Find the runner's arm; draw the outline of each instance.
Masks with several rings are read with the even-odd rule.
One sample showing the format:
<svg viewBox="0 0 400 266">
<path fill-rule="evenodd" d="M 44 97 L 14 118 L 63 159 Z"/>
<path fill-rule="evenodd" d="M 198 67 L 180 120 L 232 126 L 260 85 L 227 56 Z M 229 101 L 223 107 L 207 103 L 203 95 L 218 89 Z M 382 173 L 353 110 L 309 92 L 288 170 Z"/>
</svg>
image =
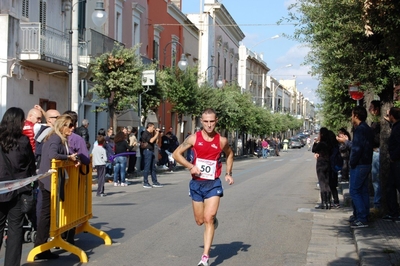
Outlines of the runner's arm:
<svg viewBox="0 0 400 266">
<path fill-rule="evenodd" d="M 191 174 L 200 174 L 200 171 L 193 164 L 187 161 L 183 155 L 184 152 L 193 147 L 196 139 L 196 135 L 191 135 L 185 139 L 183 143 L 178 146 L 173 153 L 173 157 L 176 162 L 189 169 Z"/>
<path fill-rule="evenodd" d="M 226 170 L 225 179 L 229 184 L 230 185 L 234 183 L 234 181 L 232 175 L 233 161 L 234 155 L 232 150 L 230 147 L 226 138 L 221 137 L 220 143 L 221 145 L 222 150 L 225 152 L 226 158 Z"/>
</svg>

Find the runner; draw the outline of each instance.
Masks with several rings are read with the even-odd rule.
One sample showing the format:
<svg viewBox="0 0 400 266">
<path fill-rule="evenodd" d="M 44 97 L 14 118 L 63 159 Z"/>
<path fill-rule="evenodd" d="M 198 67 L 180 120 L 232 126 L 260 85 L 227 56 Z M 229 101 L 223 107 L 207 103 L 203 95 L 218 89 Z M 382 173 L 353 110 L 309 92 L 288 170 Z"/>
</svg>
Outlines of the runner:
<svg viewBox="0 0 400 266">
<path fill-rule="evenodd" d="M 173 154 L 174 159 L 183 166 L 189 169 L 192 176 L 189 186 L 190 194 L 192 201 L 193 210 L 196 222 L 200 226 L 205 224 L 204 235 L 204 248 L 202 257 L 197 266 L 208 266 L 209 254 L 214 235 L 214 232 L 218 225 L 218 221 L 216 217 L 219 205 L 220 199 L 223 195 L 223 190 L 220 178 L 222 168 L 221 157 L 222 150 L 226 156 L 226 170 L 225 179 L 230 185 L 234 183 L 232 176 L 233 156 L 233 152 L 229 146 L 226 138 L 221 136 L 215 131 L 215 127 L 218 121 L 215 111 L 211 109 L 206 109 L 202 114 L 201 120 L 202 126 L 202 130 L 191 135 L 177 148 Z M 183 155 L 188 149 L 192 148 L 194 156 L 193 163 L 188 162 Z"/>
</svg>

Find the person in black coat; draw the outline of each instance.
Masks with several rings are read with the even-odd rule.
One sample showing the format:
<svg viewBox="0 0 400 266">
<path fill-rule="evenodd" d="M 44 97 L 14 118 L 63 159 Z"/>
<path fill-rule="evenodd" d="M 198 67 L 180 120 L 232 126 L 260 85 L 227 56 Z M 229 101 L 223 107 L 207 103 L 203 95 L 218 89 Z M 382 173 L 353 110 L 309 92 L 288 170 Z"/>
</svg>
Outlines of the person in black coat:
<svg viewBox="0 0 400 266">
<path fill-rule="evenodd" d="M 319 186 L 320 188 L 321 204 L 316 206 L 317 209 L 331 209 L 331 203 L 330 201 L 331 197 L 331 192 L 329 184 L 331 173 L 331 166 L 330 157 L 332 152 L 332 148 L 331 144 L 329 140 L 329 130 L 323 126 L 320 130 L 319 135 L 317 139 L 314 143 L 312 148 L 312 152 L 314 153 L 317 160 L 316 165 L 316 169 Z"/>
<path fill-rule="evenodd" d="M 5 113 L 0 124 L 0 146 L 2 155 L 0 155 L 0 181 L 5 181 L 15 179 L 23 179 L 34 175 L 36 171 L 35 162 L 35 157 L 28 137 L 22 134 L 22 131 L 25 119 L 25 115 L 22 109 L 15 107 L 11 107 Z M 23 193 L 32 193 L 32 186 L 28 185 L 0 195 L 0 248 L 3 241 L 3 233 L 5 228 L 6 220 L 8 220 L 7 247 L 5 254 L 4 265 L 9 266 L 19 266 L 21 259 L 23 239 L 23 227 L 24 215 L 21 210 L 20 195 Z"/>
</svg>

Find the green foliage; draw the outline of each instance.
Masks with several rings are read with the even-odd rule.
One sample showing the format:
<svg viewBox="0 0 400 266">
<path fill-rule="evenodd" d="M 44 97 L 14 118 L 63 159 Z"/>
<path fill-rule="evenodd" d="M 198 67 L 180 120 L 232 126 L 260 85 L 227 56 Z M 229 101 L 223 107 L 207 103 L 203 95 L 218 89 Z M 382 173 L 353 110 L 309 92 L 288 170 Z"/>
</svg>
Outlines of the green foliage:
<svg viewBox="0 0 400 266">
<path fill-rule="evenodd" d="M 362 90 L 381 95 L 381 99 L 390 101 L 390 97 L 393 83 L 398 81 L 400 76 L 400 50 L 397 36 L 400 32 L 400 2 L 392 0 L 387 1 L 341 0 L 298 0 L 290 9 L 288 21 L 295 22 L 297 26 L 294 36 L 290 36 L 307 44 L 311 49 L 305 63 L 312 66 L 312 74 L 320 78 L 320 85 L 318 93 L 323 102 L 322 114 L 328 127 L 336 127 L 347 122 L 349 112 L 356 102 L 349 98 L 347 93 L 348 85 L 360 81 Z"/>
<path fill-rule="evenodd" d="M 199 92 L 197 80 L 197 68 L 191 67 L 182 72 L 178 67 L 173 67 L 171 68 L 167 68 L 159 72 L 158 82 L 165 93 L 164 95 L 173 105 L 173 111 L 181 115 L 195 114 L 199 113 L 196 103 L 198 102 Z"/>
<path fill-rule="evenodd" d="M 116 111 L 123 111 L 131 108 L 131 104 L 137 101 L 137 94 L 143 89 L 141 83 L 141 77 L 143 69 L 143 65 L 140 56 L 136 54 L 137 46 L 128 49 L 117 45 L 111 52 L 103 54 L 95 59 L 95 63 L 91 64 L 91 68 L 93 73 L 93 81 L 95 84 L 91 91 L 95 93 L 100 98 L 93 101 L 108 100 L 108 103 L 102 103 L 103 110 L 109 111 L 112 109 Z"/>
</svg>

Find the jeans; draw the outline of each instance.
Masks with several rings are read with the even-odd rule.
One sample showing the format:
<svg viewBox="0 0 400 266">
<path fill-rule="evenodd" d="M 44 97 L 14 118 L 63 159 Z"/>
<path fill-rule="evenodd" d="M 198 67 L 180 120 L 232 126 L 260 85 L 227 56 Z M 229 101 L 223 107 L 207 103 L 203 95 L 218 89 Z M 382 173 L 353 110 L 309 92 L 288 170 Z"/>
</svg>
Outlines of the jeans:
<svg viewBox="0 0 400 266">
<path fill-rule="evenodd" d="M 263 158 L 267 158 L 268 154 L 268 149 L 264 148 L 262 148 L 262 154 Z"/>
<path fill-rule="evenodd" d="M 400 193 L 400 161 L 395 161 L 397 162 L 391 162 L 390 165 L 390 175 L 388 176 L 387 183 L 386 191 L 387 195 L 388 214 L 394 217 L 398 217 L 399 215 L 399 205 L 397 199 L 397 191 L 399 191 Z"/>
<path fill-rule="evenodd" d="M 155 157 L 154 152 L 148 149 L 146 149 L 143 151 L 143 155 L 142 159 L 144 160 L 143 179 L 144 184 L 148 184 L 148 176 L 150 173 L 152 180 L 153 184 L 158 183 L 156 173 Z"/>
<path fill-rule="evenodd" d="M 5 226 L 6 220 L 7 218 L 8 220 L 7 243 L 7 247 L 5 251 L 5 255 L 4 266 L 18 266 L 21 264 L 21 260 L 23 240 L 23 229 L 24 215 L 21 211 L 19 195 L 7 202 L 0 202 L 0 233 L 1 237 L 0 242 L 0 248 L 3 241 L 3 234 Z"/>
<path fill-rule="evenodd" d="M 126 156 L 117 156 L 114 160 L 115 165 L 114 166 L 114 183 L 118 183 L 118 175 L 120 175 L 120 178 L 121 184 L 126 183 L 125 178 L 126 174 L 127 158 Z"/>
<path fill-rule="evenodd" d="M 350 195 L 352 199 L 354 210 L 355 215 L 357 220 L 361 222 L 365 223 L 367 222 L 367 218 L 369 214 L 369 201 L 368 180 L 368 176 L 371 171 L 371 165 L 359 165 L 350 170 Z"/>
<path fill-rule="evenodd" d="M 379 158 L 380 155 L 379 150 L 373 152 L 372 166 L 371 175 L 372 183 L 374 191 L 374 207 L 376 208 L 380 208 L 381 206 L 381 186 L 379 173 L 380 169 L 380 165 Z"/>
</svg>

